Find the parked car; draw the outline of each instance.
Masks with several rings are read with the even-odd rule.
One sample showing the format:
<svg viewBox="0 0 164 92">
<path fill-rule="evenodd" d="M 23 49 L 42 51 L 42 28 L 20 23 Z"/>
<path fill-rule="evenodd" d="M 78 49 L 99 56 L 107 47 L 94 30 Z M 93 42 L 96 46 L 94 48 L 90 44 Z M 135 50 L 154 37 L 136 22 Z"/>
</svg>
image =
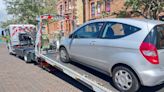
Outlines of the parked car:
<svg viewBox="0 0 164 92">
<path fill-rule="evenodd" d="M 126 92 L 133 92 L 139 89 L 141 85 L 148 86 L 153 86 L 158 85 L 164 82 L 164 22 L 152 20 L 140 19 L 102 19 L 90 21 L 84 24 L 80 27 L 75 30 L 69 37 L 62 39 L 59 51 L 60 55 L 60 60 L 63 62 L 70 62 L 70 60 L 84 65 L 106 74 L 112 77 L 114 85 L 118 90 Z"/>
</svg>

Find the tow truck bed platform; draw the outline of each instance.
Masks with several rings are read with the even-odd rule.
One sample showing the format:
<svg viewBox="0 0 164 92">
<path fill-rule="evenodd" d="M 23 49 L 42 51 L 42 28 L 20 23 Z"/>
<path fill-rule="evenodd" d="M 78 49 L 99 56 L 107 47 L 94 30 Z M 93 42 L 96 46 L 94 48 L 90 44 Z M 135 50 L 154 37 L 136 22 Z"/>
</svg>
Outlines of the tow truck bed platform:
<svg viewBox="0 0 164 92">
<path fill-rule="evenodd" d="M 43 59 L 48 63 L 53 66 L 62 71 L 66 74 L 78 81 L 85 85 L 86 86 L 94 91 L 99 92 L 119 92 L 114 88 L 113 88 L 108 80 L 106 80 L 107 78 L 111 78 L 110 77 L 106 77 L 105 79 L 99 77 L 102 77 L 104 75 L 102 73 L 102 76 L 101 76 L 101 72 L 98 77 L 94 74 L 89 72 L 88 69 L 81 68 L 81 67 L 75 64 L 69 63 L 64 63 L 59 60 L 59 54 L 56 52 L 49 52 L 46 54 L 42 54 L 39 56 Z M 94 70 L 91 72 L 97 73 L 96 72 L 96 71 L 94 72 Z"/>
</svg>

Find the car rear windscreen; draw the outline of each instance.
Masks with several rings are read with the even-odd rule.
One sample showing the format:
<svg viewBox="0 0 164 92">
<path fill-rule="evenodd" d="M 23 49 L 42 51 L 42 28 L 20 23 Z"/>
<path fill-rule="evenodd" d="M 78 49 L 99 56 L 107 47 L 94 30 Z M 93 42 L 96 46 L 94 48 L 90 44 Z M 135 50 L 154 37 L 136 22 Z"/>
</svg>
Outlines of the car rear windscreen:
<svg viewBox="0 0 164 92">
<path fill-rule="evenodd" d="M 164 23 L 163 25 L 159 25 L 154 28 L 154 31 L 157 31 L 157 41 L 158 49 L 164 49 Z"/>
<path fill-rule="evenodd" d="M 145 39 L 144 42 L 147 42 L 152 44 L 156 46 L 157 49 L 164 49 L 164 25 L 158 25 L 154 27 L 149 33 Z"/>
</svg>

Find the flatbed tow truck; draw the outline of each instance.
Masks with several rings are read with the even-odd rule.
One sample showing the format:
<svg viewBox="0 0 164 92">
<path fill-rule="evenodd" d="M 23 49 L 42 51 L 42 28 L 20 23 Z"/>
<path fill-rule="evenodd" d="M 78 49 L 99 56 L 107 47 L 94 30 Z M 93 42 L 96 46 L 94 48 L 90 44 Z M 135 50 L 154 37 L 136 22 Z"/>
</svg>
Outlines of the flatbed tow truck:
<svg viewBox="0 0 164 92">
<path fill-rule="evenodd" d="M 42 15 L 41 17 L 40 15 L 38 26 L 39 24 L 38 28 L 35 45 L 35 53 L 37 62 L 43 66 L 44 67 L 48 67 L 49 65 L 54 67 L 58 69 L 74 79 L 78 81 L 87 87 L 96 92 L 118 92 L 111 84 L 110 82 L 105 79 L 101 78 L 101 76 L 98 76 L 92 73 L 89 73 L 91 72 L 87 70 L 89 69 L 84 69 L 75 64 L 69 63 L 64 63 L 60 61 L 58 51 L 54 50 L 50 50 L 46 51 L 46 52 L 41 49 L 42 45 L 41 47 L 42 39 L 41 41 L 42 32 L 43 20 L 50 19 L 54 18 L 54 16 L 46 15 Z"/>
</svg>

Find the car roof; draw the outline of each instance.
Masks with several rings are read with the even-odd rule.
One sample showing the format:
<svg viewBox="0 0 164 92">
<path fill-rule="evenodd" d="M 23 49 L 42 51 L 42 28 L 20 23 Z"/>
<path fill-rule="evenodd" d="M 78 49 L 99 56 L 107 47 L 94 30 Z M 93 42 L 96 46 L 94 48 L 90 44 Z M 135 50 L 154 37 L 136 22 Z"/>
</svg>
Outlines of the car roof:
<svg viewBox="0 0 164 92">
<path fill-rule="evenodd" d="M 130 18 L 103 18 L 105 19 L 100 19 L 92 20 L 86 23 L 89 24 L 87 23 L 100 22 L 116 22 L 123 23 L 135 26 L 142 28 L 144 27 L 142 26 L 148 25 L 146 26 L 153 27 L 157 25 L 164 24 L 164 22 L 156 20 L 144 19 Z"/>
</svg>

